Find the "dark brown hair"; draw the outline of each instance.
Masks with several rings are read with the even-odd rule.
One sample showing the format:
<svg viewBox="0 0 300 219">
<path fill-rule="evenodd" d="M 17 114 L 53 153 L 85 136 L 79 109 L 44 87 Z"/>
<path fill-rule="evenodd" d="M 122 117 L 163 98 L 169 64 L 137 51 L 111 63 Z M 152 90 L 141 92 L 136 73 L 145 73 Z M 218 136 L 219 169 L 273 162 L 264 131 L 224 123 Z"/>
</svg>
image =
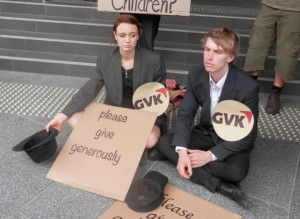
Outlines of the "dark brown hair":
<svg viewBox="0 0 300 219">
<path fill-rule="evenodd" d="M 138 35 L 141 36 L 142 34 L 142 24 L 133 16 L 129 14 L 122 14 L 117 17 L 113 26 L 113 31 L 116 32 L 117 27 L 122 23 L 124 23 L 131 24 L 136 26 L 138 31 Z"/>
<path fill-rule="evenodd" d="M 201 40 L 202 44 L 202 45 L 204 48 L 208 38 L 211 38 L 218 46 L 222 47 L 222 48 L 226 54 L 229 54 L 235 56 L 236 58 L 239 52 L 239 38 L 237 34 L 233 31 L 225 27 L 221 27 L 223 28 L 218 28 L 211 30 L 205 34 L 205 37 Z M 229 63 L 232 64 L 234 63 L 234 59 L 233 61 Z"/>
</svg>

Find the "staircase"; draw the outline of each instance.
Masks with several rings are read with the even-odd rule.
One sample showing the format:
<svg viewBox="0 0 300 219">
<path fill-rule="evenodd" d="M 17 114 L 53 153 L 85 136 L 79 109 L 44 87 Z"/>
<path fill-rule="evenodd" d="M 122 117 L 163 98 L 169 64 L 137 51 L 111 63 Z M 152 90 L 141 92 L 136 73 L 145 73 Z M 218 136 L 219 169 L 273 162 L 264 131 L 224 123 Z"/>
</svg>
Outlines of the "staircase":
<svg viewBox="0 0 300 219">
<path fill-rule="evenodd" d="M 97 12 L 97 3 L 93 1 L 75 0 L 2 0 L 0 4 L 0 70 L 40 73 L 84 77 L 90 77 L 94 70 L 97 56 L 100 51 L 111 46 L 112 25 L 118 13 Z M 247 50 L 249 35 L 249 29 L 257 14 L 260 0 L 251 1 L 241 0 L 233 0 L 229 3 L 216 0 L 192 0 L 191 17 L 162 16 L 158 35 L 155 42 L 155 50 L 163 56 L 167 67 L 168 77 L 174 78 L 182 85 L 186 84 L 188 70 L 193 66 L 201 64 L 203 52 L 201 47 L 200 40 L 206 31 L 216 27 L 225 26 L 238 32 L 241 39 L 241 52 L 236 62 L 237 66 L 242 67 L 244 62 L 244 57 Z M 265 70 L 261 75 L 260 80 L 263 84 L 272 82 L 274 75 L 273 69 L 275 64 L 275 52 L 271 53 Z M 300 71 L 298 67 L 295 81 L 290 82 L 292 87 L 289 91 L 299 96 L 299 89 L 295 89 L 300 82 Z"/>
</svg>

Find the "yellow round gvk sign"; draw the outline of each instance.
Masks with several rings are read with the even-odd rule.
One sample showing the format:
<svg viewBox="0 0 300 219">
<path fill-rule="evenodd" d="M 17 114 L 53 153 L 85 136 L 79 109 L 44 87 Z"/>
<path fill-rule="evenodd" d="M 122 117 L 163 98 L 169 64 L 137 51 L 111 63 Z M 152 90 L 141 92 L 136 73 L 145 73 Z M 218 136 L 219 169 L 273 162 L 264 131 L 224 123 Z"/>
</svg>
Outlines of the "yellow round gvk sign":
<svg viewBox="0 0 300 219">
<path fill-rule="evenodd" d="M 245 105 L 237 101 L 231 100 L 226 100 L 218 103 L 214 109 L 212 116 L 212 120 L 213 126 L 215 130 L 219 137 L 227 141 L 236 141 L 241 139 L 247 136 L 251 131 L 253 127 L 254 123 L 254 119 L 252 111 Z"/>
<path fill-rule="evenodd" d="M 169 94 L 167 90 L 161 83 L 155 82 L 149 82 L 138 87 L 134 93 L 132 100 L 134 108 L 138 110 L 157 113 L 159 115 L 160 115 L 165 112 L 169 104 Z"/>
</svg>

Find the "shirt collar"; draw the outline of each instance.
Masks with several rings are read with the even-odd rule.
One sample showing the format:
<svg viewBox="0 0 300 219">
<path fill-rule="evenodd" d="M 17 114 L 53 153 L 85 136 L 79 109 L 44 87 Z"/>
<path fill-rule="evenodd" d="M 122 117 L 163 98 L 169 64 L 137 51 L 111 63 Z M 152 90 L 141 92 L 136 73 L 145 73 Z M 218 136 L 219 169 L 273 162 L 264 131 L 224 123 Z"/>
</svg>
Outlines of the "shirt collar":
<svg viewBox="0 0 300 219">
<path fill-rule="evenodd" d="M 228 74 L 229 68 L 229 66 L 224 76 L 216 83 L 214 82 L 210 74 L 209 75 L 209 81 L 211 85 L 215 85 L 220 89 L 224 88 L 223 87 Z"/>
</svg>

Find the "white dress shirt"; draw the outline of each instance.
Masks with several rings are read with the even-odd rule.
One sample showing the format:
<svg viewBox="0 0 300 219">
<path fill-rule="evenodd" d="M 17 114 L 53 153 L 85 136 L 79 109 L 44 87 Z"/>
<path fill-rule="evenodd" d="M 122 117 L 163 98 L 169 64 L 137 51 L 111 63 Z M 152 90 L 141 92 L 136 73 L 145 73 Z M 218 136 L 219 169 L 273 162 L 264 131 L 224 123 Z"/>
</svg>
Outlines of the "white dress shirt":
<svg viewBox="0 0 300 219">
<path fill-rule="evenodd" d="M 219 100 L 224 84 L 228 74 L 228 68 L 227 71 L 223 77 L 216 83 L 213 80 L 211 76 L 211 74 L 209 74 L 210 94 L 211 102 L 211 104 L 210 108 L 211 114 L 212 117 L 212 113 Z M 182 146 L 176 146 L 175 151 L 178 152 L 178 150 L 182 149 L 187 150 L 187 148 Z M 210 151 L 209 151 L 212 155 L 212 161 L 218 160 L 217 159 L 217 157 Z"/>
</svg>

